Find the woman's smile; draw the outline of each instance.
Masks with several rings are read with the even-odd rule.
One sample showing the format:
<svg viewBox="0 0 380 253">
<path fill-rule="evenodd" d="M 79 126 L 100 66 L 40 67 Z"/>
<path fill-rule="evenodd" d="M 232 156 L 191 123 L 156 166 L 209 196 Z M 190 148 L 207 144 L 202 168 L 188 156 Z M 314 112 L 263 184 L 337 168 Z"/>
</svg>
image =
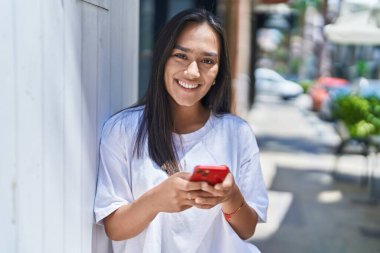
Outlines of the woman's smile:
<svg viewBox="0 0 380 253">
<path fill-rule="evenodd" d="M 188 90 L 192 90 L 197 88 L 201 85 L 200 84 L 187 82 L 188 81 L 179 80 L 177 79 L 176 81 L 181 87 L 186 89 Z"/>
</svg>

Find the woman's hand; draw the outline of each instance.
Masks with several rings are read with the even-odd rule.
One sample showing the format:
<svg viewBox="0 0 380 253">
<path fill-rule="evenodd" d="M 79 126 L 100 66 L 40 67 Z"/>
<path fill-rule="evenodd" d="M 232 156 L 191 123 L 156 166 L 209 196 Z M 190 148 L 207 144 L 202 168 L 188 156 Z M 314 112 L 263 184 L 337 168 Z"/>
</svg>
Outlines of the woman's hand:
<svg viewBox="0 0 380 253">
<path fill-rule="evenodd" d="M 202 182 L 189 182 L 190 173 L 180 172 L 171 176 L 158 185 L 146 192 L 133 202 L 122 206 L 105 218 L 104 221 L 106 232 L 109 238 L 113 240 L 125 240 L 134 237 L 146 228 L 159 212 L 179 212 L 192 207 L 195 203 L 191 196 L 197 197 L 201 189 Z"/>
<path fill-rule="evenodd" d="M 191 197 L 195 199 L 195 206 L 199 208 L 206 209 L 211 208 L 220 203 L 225 203 L 230 201 L 236 196 L 240 195 L 238 187 L 236 185 L 232 174 L 229 172 L 223 182 L 212 186 L 206 183 L 207 182 L 202 182 L 201 188 L 201 192 L 197 192 Z"/>
<path fill-rule="evenodd" d="M 171 176 L 167 179 L 152 189 L 152 200 L 153 208 L 158 212 L 179 212 L 190 208 L 196 204 L 194 199 L 198 197 L 201 192 L 202 186 L 202 182 L 193 182 L 189 181 L 191 174 L 186 172 L 178 172 Z"/>
<path fill-rule="evenodd" d="M 240 238 L 245 239 L 243 240 L 250 238 L 254 233 L 258 220 L 258 216 L 254 209 L 253 209 L 246 203 L 242 194 L 234 181 L 233 175 L 229 173 L 223 182 L 214 186 L 209 185 L 205 182 L 202 182 L 202 191 L 195 197 L 195 206 L 199 208 L 207 209 L 211 208 L 220 203 L 223 214 L 230 214 L 230 215 L 227 221 Z"/>
</svg>

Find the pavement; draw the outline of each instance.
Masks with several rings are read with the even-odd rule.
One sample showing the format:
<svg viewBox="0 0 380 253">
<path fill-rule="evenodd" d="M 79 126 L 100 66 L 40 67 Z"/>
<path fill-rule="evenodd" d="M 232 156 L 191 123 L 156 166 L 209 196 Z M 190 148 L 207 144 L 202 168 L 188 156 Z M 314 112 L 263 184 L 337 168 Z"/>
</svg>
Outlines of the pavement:
<svg viewBox="0 0 380 253">
<path fill-rule="evenodd" d="M 360 253 L 380 253 L 380 201 L 372 198 L 367 184 L 362 185 L 361 174 L 367 174 L 366 167 L 370 164 L 372 169 L 379 170 L 380 155 L 367 159 L 359 155 L 344 155 L 337 161 L 333 151 L 341 141 L 335 131 L 332 123 L 321 121 L 314 112 L 310 111 L 310 100 L 306 94 L 292 101 L 284 101 L 271 97 L 259 97 L 253 108 L 247 115 L 247 119 L 250 123 L 256 135 L 261 154 L 261 160 L 264 177 L 269 194 L 268 222 L 258 225 L 254 237 L 249 240 L 253 243 L 264 253 Z"/>
</svg>

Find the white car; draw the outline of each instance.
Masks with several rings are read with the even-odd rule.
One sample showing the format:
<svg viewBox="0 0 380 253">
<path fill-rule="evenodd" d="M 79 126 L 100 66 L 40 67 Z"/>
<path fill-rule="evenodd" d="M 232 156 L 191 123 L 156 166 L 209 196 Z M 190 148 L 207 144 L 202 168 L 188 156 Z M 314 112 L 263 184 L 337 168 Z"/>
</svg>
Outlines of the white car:
<svg viewBox="0 0 380 253">
<path fill-rule="evenodd" d="M 303 93 L 303 88 L 298 84 L 292 81 L 286 79 L 276 72 L 270 69 L 262 68 L 257 68 L 255 71 L 255 75 L 256 83 L 255 81 L 256 89 L 257 94 L 273 95 L 278 96 L 285 100 L 296 97 Z"/>
</svg>

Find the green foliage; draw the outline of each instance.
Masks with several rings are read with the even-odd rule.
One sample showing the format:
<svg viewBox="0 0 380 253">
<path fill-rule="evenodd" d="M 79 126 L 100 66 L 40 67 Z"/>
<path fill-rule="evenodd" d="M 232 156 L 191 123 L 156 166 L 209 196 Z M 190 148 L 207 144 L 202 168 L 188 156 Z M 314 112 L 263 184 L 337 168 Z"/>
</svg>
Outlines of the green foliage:
<svg viewBox="0 0 380 253">
<path fill-rule="evenodd" d="M 364 61 L 360 60 L 356 63 L 356 67 L 357 73 L 359 77 L 363 77 L 367 76 L 368 72 L 367 63 Z"/>
<path fill-rule="evenodd" d="M 288 73 L 288 67 L 285 63 L 281 62 L 276 62 L 274 68 L 275 71 L 282 75 L 286 75 L 284 74 Z"/>
<path fill-rule="evenodd" d="M 304 93 L 308 93 L 308 92 L 311 87 L 312 85 L 313 87 L 313 81 L 311 80 L 305 79 L 307 80 L 301 80 L 299 83 L 300 85 L 303 89 Z"/>
<path fill-rule="evenodd" d="M 298 58 L 292 58 L 291 60 L 290 58 L 289 69 L 290 73 L 297 74 L 299 70 L 300 66 L 302 62 L 302 59 Z"/>
<path fill-rule="evenodd" d="M 302 11 L 306 9 L 306 6 L 310 5 L 318 7 L 322 4 L 322 0 L 295 0 L 291 2 L 290 5 L 297 10 Z"/>
<path fill-rule="evenodd" d="M 343 121 L 352 137 L 367 137 L 371 135 L 380 135 L 380 99 L 375 97 L 364 98 L 356 95 L 347 95 L 339 97 L 335 100 L 334 114 L 336 118 Z"/>
</svg>

